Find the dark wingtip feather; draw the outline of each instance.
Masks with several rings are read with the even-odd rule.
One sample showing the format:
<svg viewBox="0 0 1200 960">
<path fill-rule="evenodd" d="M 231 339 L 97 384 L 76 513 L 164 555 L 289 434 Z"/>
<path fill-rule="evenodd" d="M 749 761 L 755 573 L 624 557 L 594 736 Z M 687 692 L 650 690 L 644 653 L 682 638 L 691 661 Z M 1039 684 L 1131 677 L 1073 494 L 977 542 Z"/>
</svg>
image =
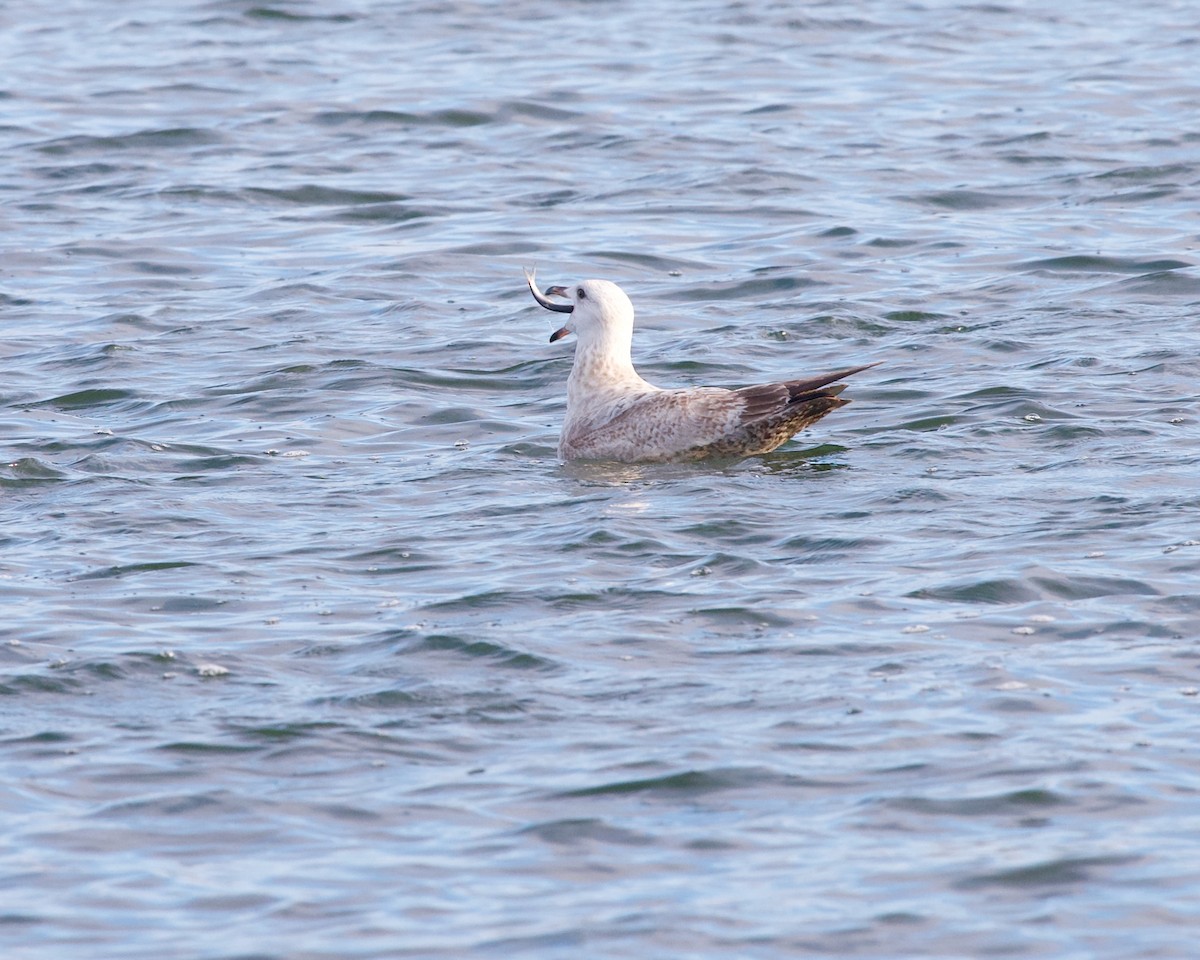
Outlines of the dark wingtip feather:
<svg viewBox="0 0 1200 960">
<path fill-rule="evenodd" d="M 790 392 L 796 396 L 812 391 L 836 382 L 878 365 L 883 361 L 878 361 L 869 364 L 861 365 L 814 377 L 801 380 L 784 381 Z M 845 389 L 843 384 L 839 389 Z"/>
<path fill-rule="evenodd" d="M 872 363 L 800 380 L 783 381 L 746 387 L 735 391 L 745 402 L 739 419 L 746 424 L 765 418 L 772 419 L 777 417 L 812 422 L 834 409 L 849 402 L 838 397 L 847 385 L 836 382 L 876 365 Z M 820 413 L 808 421 L 807 414 L 818 409 Z"/>
</svg>

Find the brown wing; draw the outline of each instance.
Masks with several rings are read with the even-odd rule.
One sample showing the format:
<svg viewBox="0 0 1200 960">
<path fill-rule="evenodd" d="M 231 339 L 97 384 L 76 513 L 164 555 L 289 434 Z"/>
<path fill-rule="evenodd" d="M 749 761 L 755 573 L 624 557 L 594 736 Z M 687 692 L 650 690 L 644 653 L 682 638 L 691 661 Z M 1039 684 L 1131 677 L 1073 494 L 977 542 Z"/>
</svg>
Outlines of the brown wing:
<svg viewBox="0 0 1200 960">
<path fill-rule="evenodd" d="M 837 400 L 833 403 L 818 403 L 812 406 L 812 401 L 834 400 L 844 388 L 844 384 L 828 386 L 877 364 L 868 364 L 806 379 L 777 382 L 746 387 L 734 391 L 746 404 L 740 414 L 742 425 L 763 419 L 774 419 L 781 416 L 785 417 L 806 407 L 824 408 L 822 414 L 849 401 Z"/>
</svg>

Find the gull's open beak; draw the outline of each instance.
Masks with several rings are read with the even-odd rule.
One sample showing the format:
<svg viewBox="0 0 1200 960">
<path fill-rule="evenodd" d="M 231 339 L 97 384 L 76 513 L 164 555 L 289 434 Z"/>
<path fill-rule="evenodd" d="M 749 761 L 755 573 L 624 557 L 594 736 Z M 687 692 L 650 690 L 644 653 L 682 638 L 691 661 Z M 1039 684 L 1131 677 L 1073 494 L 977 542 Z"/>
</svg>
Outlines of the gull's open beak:
<svg viewBox="0 0 1200 960">
<path fill-rule="evenodd" d="M 561 286 L 554 286 L 548 287 L 544 295 L 537 290 L 535 283 L 535 273 L 527 269 L 525 274 L 531 293 L 538 304 L 551 311 L 566 313 L 571 313 L 574 308 L 573 304 L 562 304 L 553 302 L 546 298 L 550 296 L 566 296 L 566 289 Z M 553 332 L 548 341 L 552 343 L 572 332 L 569 324 Z"/>
</svg>

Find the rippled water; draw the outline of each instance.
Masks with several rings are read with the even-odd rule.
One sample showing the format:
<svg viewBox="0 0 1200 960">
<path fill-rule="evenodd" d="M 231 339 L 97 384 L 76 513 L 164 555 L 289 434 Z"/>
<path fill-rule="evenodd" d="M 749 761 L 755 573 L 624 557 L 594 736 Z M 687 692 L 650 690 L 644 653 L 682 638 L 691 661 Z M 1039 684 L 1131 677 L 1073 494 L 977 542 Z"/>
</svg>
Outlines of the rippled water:
<svg viewBox="0 0 1200 960">
<path fill-rule="evenodd" d="M 1192 957 L 1199 890 L 1200 448 L 1197 444 L 1200 27 L 1187 3 L 978 4 L 580 3 L 66 2 L 0 10 L 0 317 L 3 321 L 0 744 L 4 956 L 116 958 L 665 957 Z M 734 463 L 641 467 L 556 462 L 571 343 L 546 344 L 551 322 L 522 289 L 521 267 L 536 263 L 546 284 L 599 275 L 622 283 L 640 311 L 635 353 L 644 375 L 661 384 L 739 384 L 882 360 L 848 387 L 854 403 L 773 454 Z"/>
</svg>

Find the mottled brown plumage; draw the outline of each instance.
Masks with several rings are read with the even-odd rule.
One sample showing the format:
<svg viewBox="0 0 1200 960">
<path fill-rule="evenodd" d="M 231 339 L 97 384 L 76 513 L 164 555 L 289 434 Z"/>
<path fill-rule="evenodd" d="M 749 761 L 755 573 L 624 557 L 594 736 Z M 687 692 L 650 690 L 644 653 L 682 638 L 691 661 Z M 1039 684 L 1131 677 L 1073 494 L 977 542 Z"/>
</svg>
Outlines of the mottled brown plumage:
<svg viewBox="0 0 1200 960">
<path fill-rule="evenodd" d="M 639 377 L 630 360 L 634 310 L 627 297 L 614 283 L 589 279 L 570 288 L 552 287 L 546 294 L 569 297 L 571 306 L 550 301 L 535 288 L 532 274 L 526 274 L 532 294 L 544 307 L 572 314 L 567 324 L 552 335 L 552 341 L 574 331 L 579 340 L 568 384 L 568 407 L 558 451 L 563 459 L 603 459 L 627 462 L 698 459 L 715 456 L 744 456 L 768 452 L 836 408 L 850 402 L 839 397 L 845 385 L 835 383 L 875 364 L 852 367 L 817 377 L 755 385 L 733 390 L 709 387 L 662 390 Z"/>
</svg>

